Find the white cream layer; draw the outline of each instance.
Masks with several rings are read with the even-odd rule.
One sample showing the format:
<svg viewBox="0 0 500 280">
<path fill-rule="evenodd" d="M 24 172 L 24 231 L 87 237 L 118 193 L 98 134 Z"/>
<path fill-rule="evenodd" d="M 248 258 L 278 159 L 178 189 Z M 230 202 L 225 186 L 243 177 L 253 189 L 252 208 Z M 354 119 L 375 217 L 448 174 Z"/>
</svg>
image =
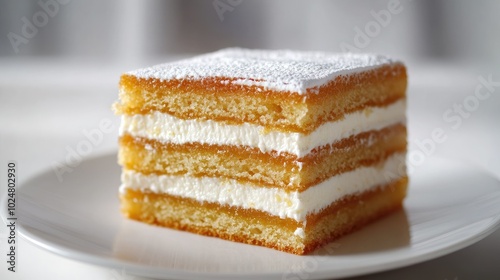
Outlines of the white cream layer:
<svg viewBox="0 0 500 280">
<path fill-rule="evenodd" d="M 249 209 L 261 210 L 282 218 L 290 218 L 303 222 L 309 213 L 316 213 L 345 196 L 365 191 L 371 188 L 389 183 L 389 182 L 406 174 L 405 159 L 405 154 L 399 153 L 391 156 L 382 164 L 376 166 L 364 167 L 332 177 L 325 181 L 302 192 L 294 191 L 290 192 L 277 188 L 269 188 L 240 183 L 235 180 L 206 177 L 176 176 L 166 175 L 146 175 L 130 170 L 123 170 L 120 191 L 124 192 L 127 188 L 147 190 L 157 193 L 164 193 L 176 196 L 194 199 L 197 201 L 218 203 L 224 205 L 234 206 Z"/>
<path fill-rule="evenodd" d="M 323 124 L 310 134 L 296 133 L 287 133 L 275 131 L 264 132 L 264 127 L 247 123 L 240 125 L 232 125 L 214 121 L 184 120 L 164 113 L 156 112 L 146 115 L 123 115 L 120 130 L 120 136 L 126 133 L 136 137 L 141 137 L 178 144 L 194 142 L 219 145 L 241 145 L 258 148 L 263 152 L 273 151 L 290 153 L 302 158 L 314 149 L 362 132 L 381 129 L 387 126 L 398 123 L 405 123 L 405 117 L 406 103 L 404 99 L 396 102 L 386 107 L 374 107 L 348 114 L 341 120 Z"/>
</svg>

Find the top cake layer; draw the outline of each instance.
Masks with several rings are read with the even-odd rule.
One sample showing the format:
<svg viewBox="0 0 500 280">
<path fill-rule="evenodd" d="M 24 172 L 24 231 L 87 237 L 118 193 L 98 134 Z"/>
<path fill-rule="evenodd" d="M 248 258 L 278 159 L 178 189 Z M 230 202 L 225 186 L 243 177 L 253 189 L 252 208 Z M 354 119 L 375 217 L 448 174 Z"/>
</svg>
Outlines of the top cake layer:
<svg viewBox="0 0 500 280">
<path fill-rule="evenodd" d="M 383 56 L 364 54 L 332 54 L 316 52 L 247 50 L 241 49 L 226 49 L 214 53 L 203 55 L 190 59 L 155 66 L 126 73 L 120 77 L 120 100 L 115 105 L 116 113 L 128 116 L 163 113 L 181 120 L 213 121 L 226 124 L 237 125 L 247 124 L 260 126 L 266 131 L 294 132 L 309 134 L 325 123 L 339 121 L 349 114 L 375 108 L 385 108 L 404 98 L 407 84 L 406 69 L 402 63 Z"/>
<path fill-rule="evenodd" d="M 318 92 L 316 89 L 324 85 L 339 76 L 358 73 L 386 65 L 400 63 L 386 56 L 369 54 L 352 54 L 348 53 L 336 54 L 317 52 L 306 52 L 282 50 L 271 51 L 267 50 L 252 50 L 236 48 L 230 48 L 184 60 L 154 66 L 125 73 L 138 78 L 151 79 L 158 79 L 162 81 L 192 79 L 196 80 L 215 77 L 224 79 L 220 83 L 262 87 L 267 90 L 273 90 L 279 92 L 291 92 L 303 95 L 309 92 Z"/>
</svg>

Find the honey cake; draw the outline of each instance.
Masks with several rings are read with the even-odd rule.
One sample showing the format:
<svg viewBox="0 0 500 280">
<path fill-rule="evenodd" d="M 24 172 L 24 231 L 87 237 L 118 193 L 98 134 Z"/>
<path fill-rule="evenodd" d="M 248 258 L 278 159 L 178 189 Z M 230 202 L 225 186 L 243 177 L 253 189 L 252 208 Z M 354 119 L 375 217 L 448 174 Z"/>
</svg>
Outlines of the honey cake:
<svg viewBox="0 0 500 280">
<path fill-rule="evenodd" d="M 119 163 L 123 168 L 120 191 L 121 211 L 127 217 L 148 223 L 244 243 L 259 245 L 295 254 L 306 254 L 327 243 L 391 212 L 401 208 L 408 182 L 405 163 L 407 145 L 406 118 L 406 68 L 401 62 L 382 55 L 291 51 L 285 50 L 255 50 L 231 48 L 179 61 L 158 65 L 122 74 L 119 85 L 119 101 L 114 105 L 115 112 L 121 116 L 119 147 Z"/>
</svg>

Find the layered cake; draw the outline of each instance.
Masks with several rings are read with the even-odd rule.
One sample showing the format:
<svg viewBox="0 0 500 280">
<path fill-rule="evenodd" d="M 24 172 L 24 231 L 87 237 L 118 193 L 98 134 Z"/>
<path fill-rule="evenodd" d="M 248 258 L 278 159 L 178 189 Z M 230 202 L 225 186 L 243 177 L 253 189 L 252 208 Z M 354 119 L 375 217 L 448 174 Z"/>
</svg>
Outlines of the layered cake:
<svg viewBox="0 0 500 280">
<path fill-rule="evenodd" d="M 121 75 L 119 99 L 114 109 L 122 117 L 119 144 L 119 162 L 123 167 L 120 190 L 121 210 L 126 217 L 144 222 L 219 238 L 267 247 L 296 254 L 305 254 L 347 233 L 400 208 L 406 193 L 407 179 L 405 163 L 406 147 L 405 93 L 407 84 L 406 69 L 402 63 L 385 56 L 362 54 L 337 54 L 312 52 L 248 50 L 232 48 L 188 59 L 129 72 Z"/>
</svg>

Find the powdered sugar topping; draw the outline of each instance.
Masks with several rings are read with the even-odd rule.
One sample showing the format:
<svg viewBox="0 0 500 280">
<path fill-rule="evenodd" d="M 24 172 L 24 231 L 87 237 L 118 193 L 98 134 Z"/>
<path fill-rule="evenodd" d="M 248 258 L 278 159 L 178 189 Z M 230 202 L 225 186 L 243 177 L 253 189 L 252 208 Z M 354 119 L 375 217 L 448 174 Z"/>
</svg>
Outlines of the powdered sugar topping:
<svg viewBox="0 0 500 280">
<path fill-rule="evenodd" d="M 310 89 L 316 89 L 332 80 L 337 76 L 357 73 L 397 62 L 386 56 L 369 54 L 310 52 L 283 50 L 253 50 L 237 48 L 229 48 L 215 52 L 175 62 L 162 64 L 126 73 L 140 78 L 165 80 L 180 79 L 202 79 L 211 77 L 226 78 L 222 83 L 227 83 L 261 87 L 271 90 L 293 92 L 304 94 Z"/>
</svg>

